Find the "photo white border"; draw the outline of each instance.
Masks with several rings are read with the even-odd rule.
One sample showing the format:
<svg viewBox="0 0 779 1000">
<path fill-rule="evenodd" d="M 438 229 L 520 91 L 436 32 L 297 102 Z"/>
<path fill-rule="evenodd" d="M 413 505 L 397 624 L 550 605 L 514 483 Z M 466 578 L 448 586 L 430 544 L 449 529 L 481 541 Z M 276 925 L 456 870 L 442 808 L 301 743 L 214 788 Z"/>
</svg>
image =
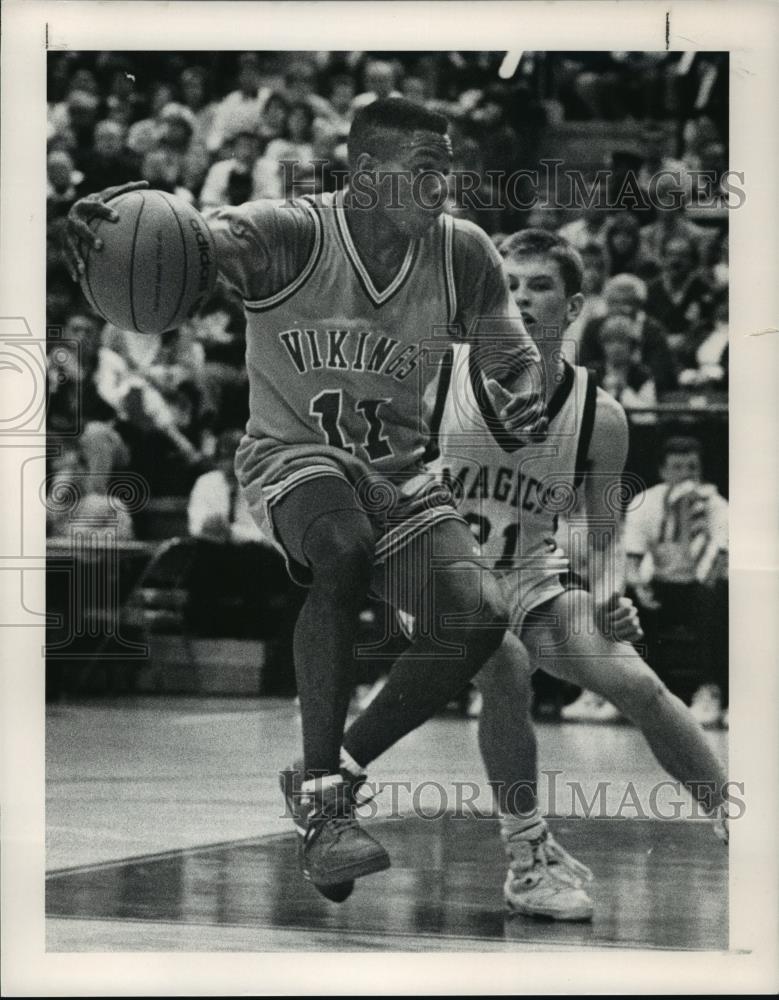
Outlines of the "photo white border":
<svg viewBox="0 0 779 1000">
<path fill-rule="evenodd" d="M 4 995 L 226 995 L 363 994 L 772 993 L 779 987 L 777 873 L 779 813 L 779 678 L 777 674 L 779 455 L 777 389 L 779 370 L 779 245 L 777 108 L 779 97 L 779 4 L 758 1 L 686 0 L 670 4 L 650 0 L 456 3 L 446 2 L 261 3 L 176 0 L 170 3 L 4 0 L 2 15 L 2 164 L 0 172 L 0 336 L 7 317 L 24 317 L 37 338 L 45 335 L 45 245 L 46 38 L 51 49 L 363 50 L 388 49 L 660 50 L 666 47 L 666 11 L 671 49 L 731 50 L 731 169 L 745 171 L 746 202 L 730 218 L 731 336 L 730 347 L 731 403 L 730 504 L 731 516 L 731 641 L 730 776 L 746 783 L 747 815 L 733 825 L 731 848 L 731 952 L 726 954 L 591 949 L 566 952 L 495 954 L 476 965 L 473 953 L 405 956 L 377 962 L 375 954 L 327 957 L 262 954 L 46 954 L 44 927 L 44 739 L 43 628 L 5 626 L 0 640 L 2 749 L 2 990 Z M 34 567 L 45 555 L 44 518 L 20 541 L 20 460 L 30 440 L 0 433 L 3 516 L 0 520 L 0 610 L 19 606 L 17 565 L 25 565 L 25 605 L 40 610 L 45 606 L 44 573 Z M 0 393 L 24 395 L 30 388 L 0 369 Z"/>
</svg>

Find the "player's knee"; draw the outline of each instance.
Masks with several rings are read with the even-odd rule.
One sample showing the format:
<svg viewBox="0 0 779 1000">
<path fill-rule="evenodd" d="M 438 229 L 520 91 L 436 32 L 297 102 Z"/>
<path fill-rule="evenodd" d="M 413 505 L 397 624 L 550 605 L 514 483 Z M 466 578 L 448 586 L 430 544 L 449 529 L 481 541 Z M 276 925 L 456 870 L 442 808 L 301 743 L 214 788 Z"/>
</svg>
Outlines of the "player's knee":
<svg viewBox="0 0 779 1000">
<path fill-rule="evenodd" d="M 473 567 L 468 567 L 462 575 L 455 572 L 448 574 L 447 584 L 437 592 L 437 604 L 443 620 L 450 622 L 449 626 L 444 625 L 444 631 L 451 630 L 454 639 L 480 651 L 484 657 L 490 656 L 500 648 L 508 624 L 508 611 L 499 587 L 491 575 L 474 573 Z"/>
<path fill-rule="evenodd" d="M 310 564 L 314 578 L 324 581 L 333 590 L 350 587 L 359 582 L 367 584 L 373 569 L 375 542 L 372 528 L 366 518 L 357 512 L 344 511 L 330 513 L 319 518 L 309 527 L 303 542 L 303 550 Z"/>
</svg>

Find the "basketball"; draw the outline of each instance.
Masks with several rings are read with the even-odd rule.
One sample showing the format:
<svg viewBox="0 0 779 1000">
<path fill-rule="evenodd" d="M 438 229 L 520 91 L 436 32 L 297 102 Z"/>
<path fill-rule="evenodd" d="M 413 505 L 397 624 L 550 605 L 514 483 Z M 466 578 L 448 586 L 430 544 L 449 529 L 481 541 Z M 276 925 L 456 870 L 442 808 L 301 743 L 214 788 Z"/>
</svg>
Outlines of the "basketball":
<svg viewBox="0 0 779 1000">
<path fill-rule="evenodd" d="M 208 298 L 214 286 L 217 270 L 213 237 L 200 213 L 180 198 L 159 190 L 140 190 L 119 195 L 109 202 L 119 216 L 118 222 L 98 218 L 89 224 L 104 246 L 99 250 L 88 248 L 84 256 L 85 270 L 81 282 L 84 293 L 95 310 L 107 320 L 121 329 L 142 333 L 159 333 L 176 328 Z"/>
</svg>

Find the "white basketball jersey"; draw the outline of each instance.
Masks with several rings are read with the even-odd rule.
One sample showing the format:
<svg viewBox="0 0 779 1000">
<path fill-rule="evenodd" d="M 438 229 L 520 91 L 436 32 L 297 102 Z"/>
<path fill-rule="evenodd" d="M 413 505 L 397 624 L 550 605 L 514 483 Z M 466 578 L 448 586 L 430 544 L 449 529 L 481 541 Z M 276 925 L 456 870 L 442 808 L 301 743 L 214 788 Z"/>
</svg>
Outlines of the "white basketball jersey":
<svg viewBox="0 0 779 1000">
<path fill-rule="evenodd" d="M 451 376 L 439 434 L 441 456 L 435 466 L 458 498 L 458 509 L 474 527 L 484 555 L 493 560 L 496 568 L 509 568 L 552 548 L 559 515 L 573 508 L 576 488 L 584 472 L 593 425 L 597 389 L 594 376 L 584 368 L 565 364 L 562 380 L 548 403 L 549 429 L 546 441 L 511 451 L 506 448 L 506 436 L 490 403 L 479 371 L 471 361 L 468 345 L 458 345 L 453 348 Z"/>
</svg>

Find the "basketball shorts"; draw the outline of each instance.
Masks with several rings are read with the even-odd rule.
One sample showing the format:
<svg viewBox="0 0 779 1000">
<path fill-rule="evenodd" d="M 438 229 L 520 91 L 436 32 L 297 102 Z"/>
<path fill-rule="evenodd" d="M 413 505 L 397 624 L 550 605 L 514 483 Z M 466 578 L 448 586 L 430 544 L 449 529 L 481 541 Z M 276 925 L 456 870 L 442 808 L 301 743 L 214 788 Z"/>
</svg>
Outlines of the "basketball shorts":
<svg viewBox="0 0 779 1000">
<path fill-rule="evenodd" d="M 382 566 L 399 554 L 435 523 L 449 519 L 466 523 L 454 507 L 450 490 L 423 468 L 395 476 L 377 473 L 346 452 L 320 445 L 297 445 L 268 449 L 267 442 L 245 436 L 236 453 L 236 472 L 251 513 L 263 534 L 273 542 L 285 558 L 292 581 L 304 586 L 310 585 L 311 571 L 287 552 L 274 524 L 274 507 L 300 485 L 329 477 L 337 477 L 352 486 L 357 505 L 365 512 L 374 528 L 376 540 L 376 565 Z"/>
</svg>

